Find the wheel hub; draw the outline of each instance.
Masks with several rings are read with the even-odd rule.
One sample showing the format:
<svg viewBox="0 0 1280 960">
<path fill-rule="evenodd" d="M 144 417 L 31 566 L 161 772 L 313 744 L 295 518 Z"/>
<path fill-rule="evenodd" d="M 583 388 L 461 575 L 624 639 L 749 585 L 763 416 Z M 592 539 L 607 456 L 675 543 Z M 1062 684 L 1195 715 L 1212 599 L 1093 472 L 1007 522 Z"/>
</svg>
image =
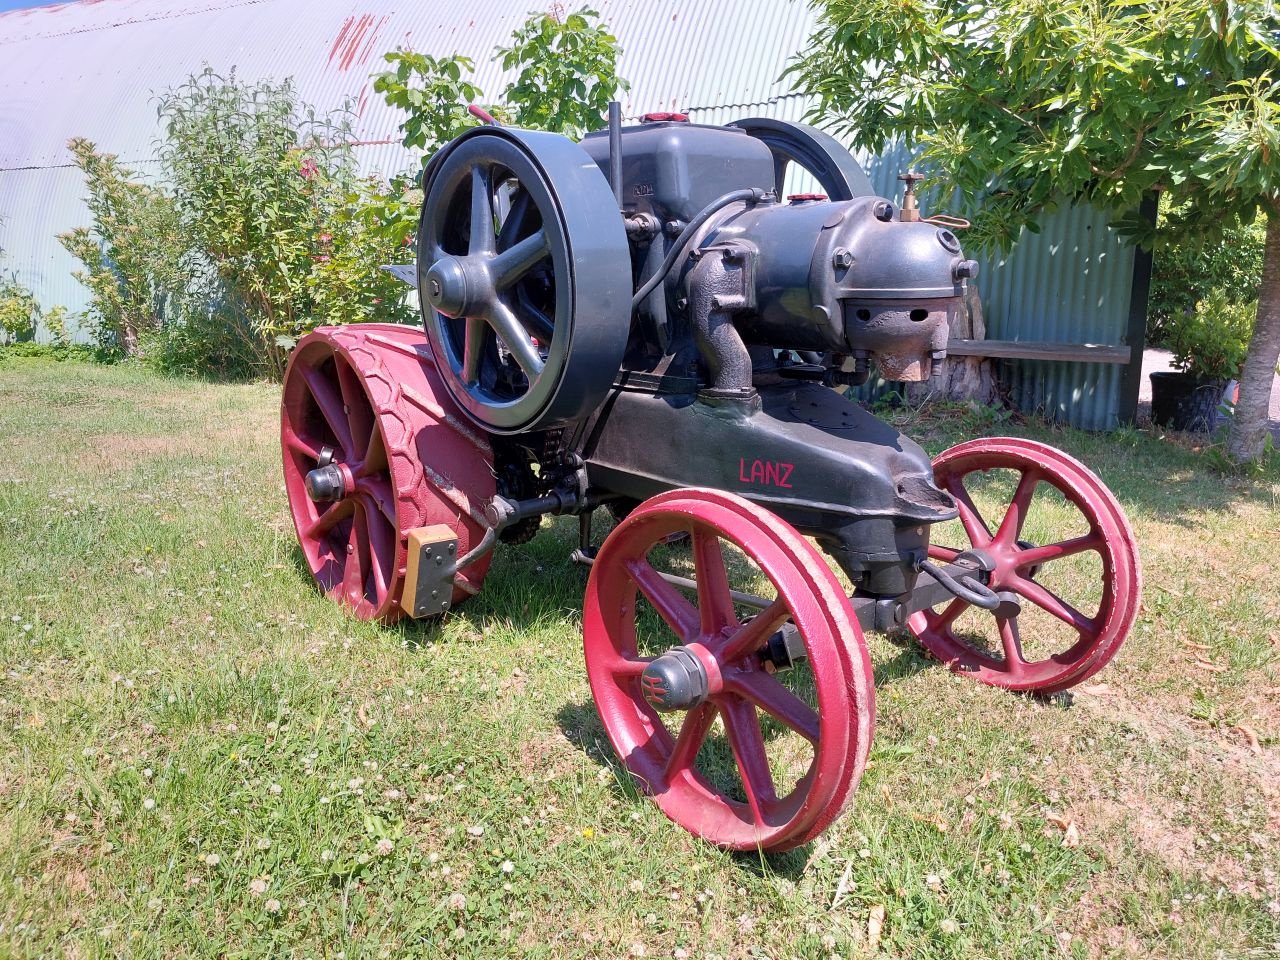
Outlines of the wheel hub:
<svg viewBox="0 0 1280 960">
<path fill-rule="evenodd" d="M 309 471 L 304 478 L 304 484 L 307 495 L 314 502 L 336 502 L 342 500 L 354 486 L 349 470 L 344 471 L 344 466 L 337 464 L 328 464 Z"/>
<path fill-rule="evenodd" d="M 656 709 L 663 712 L 687 710 L 705 701 L 709 693 L 708 672 L 696 654 L 686 646 L 677 646 L 651 661 L 641 673 L 641 689 L 645 700 Z"/>
<path fill-rule="evenodd" d="M 462 257 L 446 256 L 435 262 L 427 272 L 426 292 L 431 306 L 447 317 L 458 318 L 477 314 L 485 303 L 495 296 L 484 257 Z"/>
</svg>

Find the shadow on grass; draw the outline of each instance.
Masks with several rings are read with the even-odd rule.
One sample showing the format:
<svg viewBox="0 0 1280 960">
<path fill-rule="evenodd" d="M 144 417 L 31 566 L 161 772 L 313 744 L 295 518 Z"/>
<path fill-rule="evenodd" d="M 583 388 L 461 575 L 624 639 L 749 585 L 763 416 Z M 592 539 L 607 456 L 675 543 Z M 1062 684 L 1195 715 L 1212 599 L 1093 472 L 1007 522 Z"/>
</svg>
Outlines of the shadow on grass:
<svg viewBox="0 0 1280 960">
<path fill-rule="evenodd" d="M 557 724 L 566 738 L 596 764 L 608 770 L 611 775 L 610 789 L 617 799 L 633 806 L 651 802 L 644 788 L 618 760 L 593 703 L 566 703 L 557 714 Z M 737 868 L 757 876 L 778 875 L 794 880 L 802 876 L 809 860 L 812 843 L 779 853 L 768 853 L 761 851 L 733 852 L 726 854 Z"/>
</svg>

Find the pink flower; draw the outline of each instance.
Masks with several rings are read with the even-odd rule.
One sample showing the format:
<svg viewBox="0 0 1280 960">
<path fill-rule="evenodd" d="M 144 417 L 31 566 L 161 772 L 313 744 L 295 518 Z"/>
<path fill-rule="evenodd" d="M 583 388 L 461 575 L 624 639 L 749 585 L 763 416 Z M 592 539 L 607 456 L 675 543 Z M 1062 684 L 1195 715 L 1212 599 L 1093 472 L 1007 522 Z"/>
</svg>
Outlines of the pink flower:
<svg viewBox="0 0 1280 960">
<path fill-rule="evenodd" d="M 320 242 L 325 243 L 329 243 L 332 241 L 333 237 L 331 233 L 322 233 L 319 237 Z"/>
<path fill-rule="evenodd" d="M 299 172 L 302 177 L 309 180 L 315 176 L 319 171 L 318 166 L 314 160 L 310 158 L 306 158 L 300 165 Z"/>
</svg>

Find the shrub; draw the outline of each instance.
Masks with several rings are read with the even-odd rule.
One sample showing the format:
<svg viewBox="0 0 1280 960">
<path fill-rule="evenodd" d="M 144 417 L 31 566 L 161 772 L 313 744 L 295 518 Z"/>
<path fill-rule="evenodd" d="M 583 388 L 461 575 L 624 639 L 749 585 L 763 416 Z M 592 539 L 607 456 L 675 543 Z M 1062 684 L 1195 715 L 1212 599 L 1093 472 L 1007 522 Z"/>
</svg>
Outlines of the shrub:
<svg viewBox="0 0 1280 960">
<path fill-rule="evenodd" d="M 0 278 L 0 343 L 10 344 L 29 341 L 34 338 L 39 307 L 31 292 L 12 278 Z"/>
<path fill-rule="evenodd" d="M 1212 291 L 1197 304 L 1194 313 L 1182 312 L 1172 315 L 1166 328 L 1168 345 L 1173 354 L 1173 363 L 1176 368 L 1208 380 L 1229 380 L 1237 377 L 1245 358 L 1257 309 L 1257 303 L 1234 304 L 1226 292 L 1220 289 Z"/>
<path fill-rule="evenodd" d="M 80 227 L 59 236 L 60 243 L 84 265 L 75 275 L 90 290 L 90 304 L 86 319 L 97 342 L 105 350 L 129 356 L 138 355 L 140 338 L 159 330 L 167 315 L 176 310 L 185 288 L 182 266 L 183 245 L 174 203 L 162 189 L 141 181 L 112 154 L 100 152 L 92 142 L 78 137 L 67 144 L 75 162 L 85 176 L 92 227 Z"/>
<path fill-rule="evenodd" d="M 67 347 L 69 340 L 66 325 L 66 307 L 57 305 L 44 312 L 31 290 L 12 276 L 0 277 L 0 345 L 10 346 L 25 345 L 58 348 Z M 36 345 L 34 341 L 42 329 L 47 335 L 48 344 Z"/>
<path fill-rule="evenodd" d="M 320 116 L 299 101 L 291 82 L 246 84 L 206 70 L 161 98 L 159 112 L 167 127 L 160 153 L 188 250 L 187 265 L 213 279 L 220 304 L 209 316 L 228 314 L 226 342 L 217 346 L 230 356 L 246 347 L 257 370 L 277 378 L 282 373 L 288 351 L 300 336 L 319 324 L 376 320 L 402 322 L 412 318 L 402 303 L 403 285 L 376 267 L 400 253 L 355 212 L 370 191 L 356 174 L 347 113 Z"/>
<path fill-rule="evenodd" d="M 148 185 L 86 140 L 71 141 L 70 148 L 86 178 L 93 224 L 59 238 L 85 267 L 77 276 L 91 289 L 90 313 L 99 342 L 170 372 L 216 376 L 281 375 L 289 350 L 300 336 L 318 324 L 370 321 L 412 322 L 415 313 L 403 305 L 405 286 L 378 266 L 406 257 L 401 245 L 376 231 L 377 223 L 362 212 L 378 190 L 356 173 L 345 112 L 322 118 L 298 99 L 291 82 L 247 84 L 206 70 L 159 98 L 165 134 L 158 150 L 167 182 L 164 187 Z"/>
<path fill-rule="evenodd" d="M 1217 290 L 1232 304 L 1256 302 L 1260 283 L 1266 222 L 1262 217 L 1250 224 L 1232 223 L 1216 234 L 1192 236 L 1180 229 L 1179 212 L 1166 210 L 1162 206 L 1158 236 L 1163 239 L 1155 251 L 1148 307 L 1147 339 L 1154 345 L 1165 345 L 1171 320 L 1177 315 L 1194 312 L 1197 303 L 1212 291 Z"/>
</svg>

